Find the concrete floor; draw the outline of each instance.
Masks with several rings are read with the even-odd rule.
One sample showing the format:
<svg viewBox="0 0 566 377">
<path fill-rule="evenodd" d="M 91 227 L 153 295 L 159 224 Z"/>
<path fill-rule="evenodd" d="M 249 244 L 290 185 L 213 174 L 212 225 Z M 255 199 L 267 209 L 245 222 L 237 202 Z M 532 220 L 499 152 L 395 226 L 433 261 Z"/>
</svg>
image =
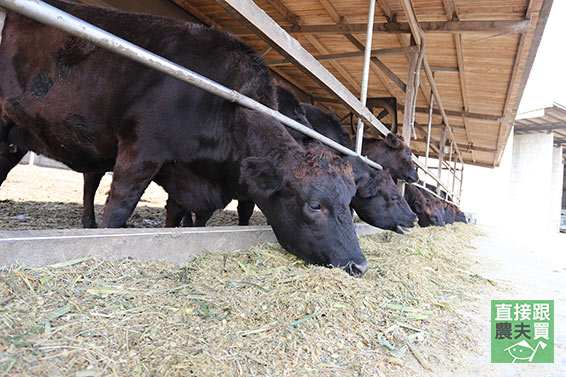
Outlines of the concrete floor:
<svg viewBox="0 0 566 377">
<path fill-rule="evenodd" d="M 485 232 L 485 236 L 477 238 L 473 243 L 475 249 L 471 252 L 478 262 L 471 269 L 484 277 L 494 280 L 497 284 L 494 289 L 473 303 L 469 315 L 470 319 L 479 323 L 481 342 L 485 347 L 471 355 L 464 355 L 468 366 L 466 375 L 475 376 L 566 376 L 566 234 L 554 233 L 532 233 L 501 228 L 486 228 L 479 226 Z M 491 299 L 537 299 L 554 300 L 555 351 L 554 364 L 490 364 L 490 303 Z"/>
</svg>

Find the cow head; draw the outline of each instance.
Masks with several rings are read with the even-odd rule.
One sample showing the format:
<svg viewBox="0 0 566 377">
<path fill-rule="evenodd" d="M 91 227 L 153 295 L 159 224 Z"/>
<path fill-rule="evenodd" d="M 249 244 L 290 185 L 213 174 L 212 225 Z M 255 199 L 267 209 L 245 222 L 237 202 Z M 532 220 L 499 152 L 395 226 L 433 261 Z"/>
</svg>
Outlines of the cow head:
<svg viewBox="0 0 566 377">
<path fill-rule="evenodd" d="M 399 233 L 403 233 L 402 227 L 413 227 L 416 219 L 416 215 L 412 211 L 388 172 L 383 170 L 378 171 L 370 167 L 357 157 L 346 157 L 345 159 L 352 165 L 354 173 L 356 186 L 356 194 L 352 200 L 352 206 L 360 218 L 368 224 L 384 229 L 395 231 Z"/>
<path fill-rule="evenodd" d="M 433 226 L 443 226 L 445 225 L 442 212 L 436 207 L 434 201 L 422 194 L 418 188 L 411 185 L 405 185 L 405 197 L 411 208 L 418 216 L 418 222 L 421 227 Z"/>
<path fill-rule="evenodd" d="M 368 269 L 368 262 L 359 247 L 349 207 L 351 199 L 355 192 L 355 186 L 352 171 L 350 166 L 328 150 L 319 146 L 312 146 L 292 163 L 277 165 L 265 157 L 249 157 L 244 160 L 241 167 L 241 179 L 250 197 L 263 212 L 271 225 L 279 242 L 286 250 L 311 263 L 342 268 L 353 276 L 360 276 Z"/>
<path fill-rule="evenodd" d="M 364 143 L 364 147 L 363 154 L 382 165 L 386 169 L 390 172 L 391 176 L 395 179 L 401 179 L 410 183 L 418 181 L 418 176 L 417 171 L 412 159 L 412 152 L 405 142 L 402 136 L 397 136 L 393 133 L 389 133 L 384 140 L 371 140 Z"/>
<path fill-rule="evenodd" d="M 445 203 L 444 210 L 444 220 L 445 224 L 450 224 L 454 223 L 456 214 L 456 208 L 453 204 L 449 203 Z"/>
<path fill-rule="evenodd" d="M 460 222 L 467 223 L 466 215 L 457 207 L 455 207 L 455 220 L 456 222 Z"/>
</svg>

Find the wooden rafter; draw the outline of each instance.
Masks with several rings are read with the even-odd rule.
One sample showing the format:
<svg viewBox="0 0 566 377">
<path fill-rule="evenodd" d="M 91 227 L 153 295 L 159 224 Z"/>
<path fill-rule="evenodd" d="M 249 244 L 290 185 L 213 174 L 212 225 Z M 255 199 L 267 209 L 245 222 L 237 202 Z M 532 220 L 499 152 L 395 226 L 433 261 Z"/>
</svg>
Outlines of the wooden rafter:
<svg viewBox="0 0 566 377">
<path fill-rule="evenodd" d="M 220 28 L 222 28 L 217 22 L 208 16 L 203 13 L 196 7 L 192 5 L 189 1 L 185 0 L 172 0 L 175 4 L 182 8 L 189 13 L 199 20 L 204 24 L 208 26 L 214 26 Z"/>
<path fill-rule="evenodd" d="M 493 33 L 497 34 L 502 33 L 508 34 L 515 33 L 524 33 L 530 24 L 528 20 L 503 20 L 479 21 L 435 21 L 423 22 L 419 24 L 421 33 Z M 301 25 L 288 21 L 291 25 L 282 27 L 289 33 L 297 35 L 306 34 L 331 34 L 331 35 L 352 33 L 357 34 L 365 33 L 367 28 L 367 24 L 361 23 L 354 23 L 350 24 L 342 22 L 333 25 L 329 24 Z M 374 23 L 374 33 L 403 34 L 412 34 L 411 24 L 413 20 L 409 22 L 398 22 Z M 250 34 L 249 30 L 242 28 L 230 29 L 235 34 Z"/>
<path fill-rule="evenodd" d="M 343 60 L 346 59 L 359 58 L 364 56 L 364 51 L 355 51 L 353 52 L 340 53 L 321 55 L 314 55 L 313 57 L 319 61 Z M 371 50 L 371 56 L 383 56 L 390 55 L 405 54 L 416 51 L 416 46 L 410 46 L 408 47 L 395 48 L 383 49 L 379 49 Z M 267 63 L 270 66 L 279 65 L 292 65 L 289 61 L 285 59 L 280 59 L 276 60 L 268 60 Z"/>
</svg>

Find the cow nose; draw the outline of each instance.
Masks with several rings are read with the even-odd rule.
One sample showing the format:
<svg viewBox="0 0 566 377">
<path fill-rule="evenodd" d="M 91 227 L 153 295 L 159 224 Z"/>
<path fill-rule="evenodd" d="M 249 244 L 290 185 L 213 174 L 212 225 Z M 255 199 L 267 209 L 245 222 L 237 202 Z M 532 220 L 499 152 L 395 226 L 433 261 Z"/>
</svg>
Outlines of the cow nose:
<svg viewBox="0 0 566 377">
<path fill-rule="evenodd" d="M 369 263 L 365 259 L 363 262 L 359 263 L 352 262 L 349 266 L 347 272 L 351 275 L 355 277 L 360 277 L 367 271 L 369 267 Z"/>
</svg>

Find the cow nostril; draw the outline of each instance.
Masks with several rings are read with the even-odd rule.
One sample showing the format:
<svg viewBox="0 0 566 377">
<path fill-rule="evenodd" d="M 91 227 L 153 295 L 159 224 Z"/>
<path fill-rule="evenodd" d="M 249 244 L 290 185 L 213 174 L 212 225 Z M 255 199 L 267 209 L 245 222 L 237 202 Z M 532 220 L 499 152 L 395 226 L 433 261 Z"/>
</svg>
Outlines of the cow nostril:
<svg viewBox="0 0 566 377">
<path fill-rule="evenodd" d="M 368 270 L 369 266 L 369 265 L 366 259 L 361 263 L 356 263 L 352 262 L 348 267 L 347 272 L 351 275 L 355 277 L 360 277 Z"/>
</svg>

